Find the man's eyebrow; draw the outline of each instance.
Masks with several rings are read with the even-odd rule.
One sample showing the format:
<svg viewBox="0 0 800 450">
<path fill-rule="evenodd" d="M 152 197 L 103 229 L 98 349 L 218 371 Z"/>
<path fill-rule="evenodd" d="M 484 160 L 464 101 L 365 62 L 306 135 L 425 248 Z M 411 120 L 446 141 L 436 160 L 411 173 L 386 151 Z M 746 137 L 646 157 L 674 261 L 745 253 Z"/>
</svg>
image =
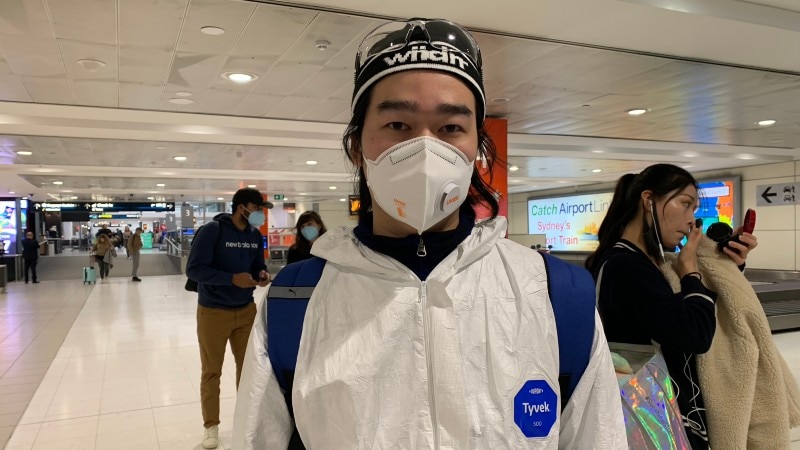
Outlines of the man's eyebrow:
<svg viewBox="0 0 800 450">
<path fill-rule="evenodd" d="M 378 112 L 396 111 L 417 113 L 420 108 L 418 103 L 412 101 L 400 100 L 385 100 L 377 105 Z M 444 103 L 438 105 L 436 109 L 437 114 L 450 116 L 457 115 L 472 117 L 473 113 L 471 109 L 467 106 L 462 104 L 456 104 Z"/>
</svg>

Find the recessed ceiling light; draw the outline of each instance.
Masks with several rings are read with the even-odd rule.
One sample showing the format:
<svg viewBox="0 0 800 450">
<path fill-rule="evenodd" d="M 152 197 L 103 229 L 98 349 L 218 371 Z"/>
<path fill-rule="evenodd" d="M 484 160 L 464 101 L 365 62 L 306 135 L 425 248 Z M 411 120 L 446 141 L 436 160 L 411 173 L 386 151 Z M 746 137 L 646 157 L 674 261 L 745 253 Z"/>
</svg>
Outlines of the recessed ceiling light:
<svg viewBox="0 0 800 450">
<path fill-rule="evenodd" d="M 315 42 L 315 45 L 318 51 L 326 51 L 332 43 L 329 41 L 324 39 L 320 39 Z"/>
<path fill-rule="evenodd" d="M 254 74 L 242 72 L 227 72 L 223 74 L 222 73 L 222 77 L 234 82 L 239 83 L 247 83 L 255 80 L 259 77 Z"/>
<path fill-rule="evenodd" d="M 604 150 L 596 149 L 591 151 L 593 152 L 591 153 L 604 153 Z"/>
<path fill-rule="evenodd" d="M 78 196 L 71 196 L 70 199 L 74 200 L 78 199 Z"/>
<path fill-rule="evenodd" d="M 9 194 L 15 194 L 15 192 L 13 191 L 9 191 Z"/>
<path fill-rule="evenodd" d="M 224 34 L 225 30 L 222 28 L 214 26 L 205 26 L 200 28 L 201 33 L 214 36 L 218 36 Z"/>
<path fill-rule="evenodd" d="M 492 102 L 497 103 L 502 103 L 509 102 L 510 100 L 510 98 L 500 97 L 501 98 L 496 98 L 492 99 Z"/>
<path fill-rule="evenodd" d="M 18 151 L 16 152 L 18 155 L 25 156 L 29 156 L 33 154 L 31 151 Z"/>
<path fill-rule="evenodd" d="M 755 159 L 755 156 L 751 154 L 738 154 L 740 155 L 736 155 L 736 158 L 744 160 L 750 160 Z"/>
<path fill-rule="evenodd" d="M 565 180 L 560 180 L 556 182 L 559 184 L 565 184 L 568 182 Z"/>
<path fill-rule="evenodd" d="M 53 184 L 56 185 L 62 185 L 63 183 L 63 181 L 53 181 Z"/>
<path fill-rule="evenodd" d="M 642 115 L 648 112 L 648 110 L 646 109 L 636 108 L 638 109 L 632 109 L 627 111 L 628 116 L 629 115 L 636 116 Z"/>
<path fill-rule="evenodd" d="M 217 199 L 218 201 L 222 201 L 225 199 L 222 197 L 218 197 Z"/>
<path fill-rule="evenodd" d="M 329 186 L 329 189 L 331 190 L 335 190 L 338 188 L 335 186 Z"/>
<path fill-rule="evenodd" d="M 510 182 L 513 183 L 519 183 L 522 181 L 518 179 L 511 179 Z"/>
<path fill-rule="evenodd" d="M 602 169 L 598 169 L 600 168 L 596 169 L 593 169 L 592 172 L 594 173 L 598 173 L 602 172 Z"/>
<path fill-rule="evenodd" d="M 305 162 L 308 165 L 317 165 L 318 163 L 317 161 L 313 160 L 309 160 Z"/>
<path fill-rule="evenodd" d="M 519 170 L 519 167 L 515 165 L 510 165 L 512 166 L 509 166 L 508 170 L 512 172 L 515 172 Z"/>
<path fill-rule="evenodd" d="M 162 183 L 159 183 L 155 185 L 158 187 L 163 187 L 166 185 Z"/>
<path fill-rule="evenodd" d="M 171 98 L 167 101 L 173 104 L 182 105 L 186 105 L 193 104 L 194 100 L 187 98 Z"/>
<path fill-rule="evenodd" d="M 150 197 L 145 198 L 148 200 L 154 200 L 154 197 L 150 196 Z"/>
<path fill-rule="evenodd" d="M 347 200 L 344 198 L 340 198 L 339 200 L 340 202 L 344 202 Z"/>
<path fill-rule="evenodd" d="M 156 146 L 158 147 L 154 147 L 159 150 L 163 150 L 167 148 L 163 146 Z"/>
<path fill-rule="evenodd" d="M 173 159 L 177 161 L 186 161 L 188 158 L 185 156 L 174 156 Z"/>
<path fill-rule="evenodd" d="M 253 184 L 251 184 L 246 186 L 249 188 L 256 188 L 257 185 Z"/>
<path fill-rule="evenodd" d="M 774 125 L 777 121 L 775 120 L 769 119 L 767 120 L 762 120 L 757 122 L 758 125 L 764 127 L 770 126 Z"/>
<path fill-rule="evenodd" d="M 177 97 L 189 97 L 193 95 L 192 93 L 184 91 L 179 91 L 174 93 L 174 95 Z"/>
<path fill-rule="evenodd" d="M 699 156 L 695 153 L 691 152 L 687 152 L 682 154 L 684 155 L 682 156 L 692 158 Z"/>
<path fill-rule="evenodd" d="M 91 59 L 81 59 L 76 62 L 87 71 L 90 72 L 95 72 L 100 69 L 106 66 L 106 65 L 103 61 Z"/>
<path fill-rule="evenodd" d="M 299 193 L 300 196 L 305 196 L 308 194 L 306 193 Z"/>
</svg>

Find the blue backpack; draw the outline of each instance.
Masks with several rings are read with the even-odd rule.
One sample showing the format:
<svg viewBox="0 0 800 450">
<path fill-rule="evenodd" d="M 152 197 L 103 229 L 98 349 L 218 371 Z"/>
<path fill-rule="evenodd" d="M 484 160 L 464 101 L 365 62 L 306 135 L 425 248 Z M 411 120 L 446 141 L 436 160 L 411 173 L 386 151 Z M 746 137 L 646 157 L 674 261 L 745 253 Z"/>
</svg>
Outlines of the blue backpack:
<svg viewBox="0 0 800 450">
<path fill-rule="evenodd" d="M 556 321 L 559 349 L 559 385 L 562 410 L 566 405 L 586 368 L 590 359 L 595 330 L 595 283 L 589 272 L 582 268 L 568 263 L 548 254 L 543 254 L 547 271 L 548 290 Z M 320 258 L 315 257 L 285 266 L 274 279 L 268 292 L 266 304 L 267 348 L 273 371 L 283 391 L 289 413 L 293 418 L 292 397 L 292 387 L 304 318 L 309 299 L 321 277 L 326 261 Z M 289 450 L 304 448 L 295 427 Z"/>
</svg>

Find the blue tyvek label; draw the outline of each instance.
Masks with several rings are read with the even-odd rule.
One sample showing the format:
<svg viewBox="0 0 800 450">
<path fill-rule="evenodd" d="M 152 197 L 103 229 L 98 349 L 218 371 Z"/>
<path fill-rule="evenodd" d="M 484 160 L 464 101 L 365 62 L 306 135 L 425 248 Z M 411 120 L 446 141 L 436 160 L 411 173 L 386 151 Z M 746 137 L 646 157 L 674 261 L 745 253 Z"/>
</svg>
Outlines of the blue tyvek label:
<svg viewBox="0 0 800 450">
<path fill-rule="evenodd" d="M 539 438 L 548 436 L 556 420 L 560 408 L 557 395 L 545 380 L 527 380 L 514 398 L 514 420 L 522 433 L 529 438 Z"/>
</svg>

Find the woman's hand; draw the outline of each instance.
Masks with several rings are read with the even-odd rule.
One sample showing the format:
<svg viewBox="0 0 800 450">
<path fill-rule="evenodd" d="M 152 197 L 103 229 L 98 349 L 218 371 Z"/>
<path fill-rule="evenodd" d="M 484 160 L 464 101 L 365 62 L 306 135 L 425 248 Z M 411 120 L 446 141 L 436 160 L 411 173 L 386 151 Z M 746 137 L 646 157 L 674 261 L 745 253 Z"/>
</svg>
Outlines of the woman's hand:
<svg viewBox="0 0 800 450">
<path fill-rule="evenodd" d="M 742 233 L 742 226 L 733 231 L 735 235 L 739 234 L 739 241 L 741 242 L 729 241 L 727 246 L 723 248 L 723 251 L 738 267 L 745 263 L 748 253 L 758 246 L 757 238 L 755 235 L 748 233 Z"/>
<path fill-rule="evenodd" d="M 697 256 L 697 251 L 702 235 L 702 229 L 694 226 L 691 231 L 687 236 L 687 243 L 681 248 L 675 268 L 678 275 L 681 278 L 687 274 L 698 271 Z"/>
</svg>

